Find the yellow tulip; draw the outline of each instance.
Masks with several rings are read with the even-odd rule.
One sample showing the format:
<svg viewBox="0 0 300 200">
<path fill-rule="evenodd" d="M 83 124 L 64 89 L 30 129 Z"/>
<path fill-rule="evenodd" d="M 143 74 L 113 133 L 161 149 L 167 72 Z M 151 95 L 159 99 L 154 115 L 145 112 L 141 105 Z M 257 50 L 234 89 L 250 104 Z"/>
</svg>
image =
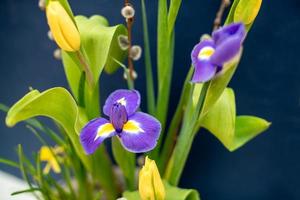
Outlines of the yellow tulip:
<svg viewBox="0 0 300 200">
<path fill-rule="evenodd" d="M 242 22 L 246 25 L 251 24 L 255 19 L 258 14 L 259 11 L 262 3 L 262 0 L 240 0 L 237 5 L 234 14 L 234 22 Z"/>
<path fill-rule="evenodd" d="M 63 153 L 63 149 L 60 147 L 50 148 L 46 146 L 42 146 L 40 150 L 40 160 L 46 162 L 48 162 L 47 163 L 43 171 L 44 174 L 48 174 L 50 171 L 51 168 L 55 173 L 60 173 L 61 171 L 61 169 L 55 156 L 58 157 L 58 153 L 59 154 Z M 54 154 L 56 155 L 53 155 Z"/>
<path fill-rule="evenodd" d="M 80 35 L 76 26 L 71 18 L 62 5 L 57 1 L 50 1 L 47 6 L 46 9 L 46 13 L 48 24 L 49 26 L 55 41 L 60 48 L 66 51 L 72 51 L 70 52 L 78 51 L 80 47 Z"/>
<path fill-rule="evenodd" d="M 139 174 L 139 190 L 140 196 L 142 200 L 164 200 L 165 198 L 165 189 L 163 183 L 156 165 L 155 161 L 150 159 L 146 156 L 145 164 L 141 170 Z"/>
</svg>

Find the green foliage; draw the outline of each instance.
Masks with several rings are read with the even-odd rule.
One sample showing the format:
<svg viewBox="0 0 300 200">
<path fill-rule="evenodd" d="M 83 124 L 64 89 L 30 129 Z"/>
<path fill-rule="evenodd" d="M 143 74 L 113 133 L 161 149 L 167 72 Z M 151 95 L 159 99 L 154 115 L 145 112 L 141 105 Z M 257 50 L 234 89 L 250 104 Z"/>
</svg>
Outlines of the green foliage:
<svg viewBox="0 0 300 200">
<path fill-rule="evenodd" d="M 210 81 L 209 88 L 208 88 L 203 107 L 202 111 L 199 116 L 200 121 L 201 117 L 205 116 L 207 113 L 217 101 L 220 97 L 230 81 L 234 73 L 235 72 L 241 57 L 242 53 L 241 51 L 240 54 L 235 57 L 234 59 L 229 62 L 225 64 L 223 70 L 215 77 Z"/>
<path fill-rule="evenodd" d="M 114 62 L 112 58 L 116 58 L 116 59 L 121 61 L 125 58 L 126 52 L 121 50 L 118 44 L 118 36 L 127 34 L 124 26 L 120 25 L 109 27 L 107 21 L 103 16 L 95 15 L 89 18 L 82 16 L 76 16 L 75 18 L 81 37 L 81 50 L 84 57 L 92 72 L 95 83 L 99 83 L 98 82 L 100 75 L 104 68 L 106 72 L 111 73 L 117 69 L 118 65 Z M 81 63 L 76 53 L 68 52 L 63 52 L 62 57 L 65 70 L 68 81 L 73 94 L 78 99 L 79 82 L 81 76 L 82 70 Z"/>
<path fill-rule="evenodd" d="M 190 189 L 183 189 L 176 187 L 170 185 L 167 181 L 163 181 L 165 188 L 166 195 L 165 200 L 200 200 L 200 198 L 199 194 L 196 190 Z M 123 194 L 123 196 L 129 200 L 141 200 L 140 196 L 138 191 L 131 192 L 129 191 L 125 191 Z"/>
<path fill-rule="evenodd" d="M 7 126 L 12 127 L 17 123 L 28 119 L 33 117 L 40 116 L 46 116 L 53 119 L 63 127 L 72 142 L 77 153 L 87 168 L 91 170 L 91 166 L 89 158 L 85 155 L 81 145 L 79 141 L 78 133 L 76 133 L 75 126 L 78 121 L 79 124 L 78 115 L 78 109 L 76 103 L 68 91 L 63 88 L 59 88 L 50 89 L 42 93 L 36 90 L 31 91 L 11 107 L 7 114 L 6 121 Z M 84 124 L 79 125 L 83 126 Z"/>
<path fill-rule="evenodd" d="M 226 89 L 221 96 L 217 102 L 213 107 L 203 119 L 201 124 L 204 128 L 208 129 L 211 133 L 217 137 L 229 151 L 233 151 L 237 149 L 246 143 L 260 133 L 264 131 L 269 127 L 270 123 L 263 119 L 252 116 L 240 116 L 236 117 L 236 113 L 235 100 L 234 93 L 232 89 Z"/>
</svg>

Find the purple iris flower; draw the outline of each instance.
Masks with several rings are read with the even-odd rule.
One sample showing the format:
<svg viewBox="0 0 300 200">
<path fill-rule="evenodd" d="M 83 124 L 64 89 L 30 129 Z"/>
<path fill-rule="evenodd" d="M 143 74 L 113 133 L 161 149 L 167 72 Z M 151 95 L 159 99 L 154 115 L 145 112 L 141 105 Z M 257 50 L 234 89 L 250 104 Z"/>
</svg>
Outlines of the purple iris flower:
<svg viewBox="0 0 300 200">
<path fill-rule="evenodd" d="M 155 147 L 161 131 L 161 124 L 157 119 L 143 112 L 137 112 L 140 105 L 140 95 L 138 91 L 134 90 L 125 90 L 121 89 L 114 92 L 108 97 L 103 108 L 104 114 L 109 117 L 109 120 L 102 118 L 97 118 L 89 122 L 82 130 L 80 136 L 80 140 L 87 154 L 92 154 L 106 138 L 118 136 L 124 148 L 131 152 L 137 153 L 150 151 Z"/>
<path fill-rule="evenodd" d="M 208 81 L 214 77 L 216 73 L 220 71 L 225 63 L 229 61 L 233 58 L 238 54 L 240 50 L 246 34 L 245 27 L 242 23 L 234 23 L 223 27 L 213 32 L 211 39 L 206 39 L 197 44 L 194 48 L 191 54 L 192 63 L 195 68 L 195 71 L 191 82 L 204 82 Z"/>
</svg>

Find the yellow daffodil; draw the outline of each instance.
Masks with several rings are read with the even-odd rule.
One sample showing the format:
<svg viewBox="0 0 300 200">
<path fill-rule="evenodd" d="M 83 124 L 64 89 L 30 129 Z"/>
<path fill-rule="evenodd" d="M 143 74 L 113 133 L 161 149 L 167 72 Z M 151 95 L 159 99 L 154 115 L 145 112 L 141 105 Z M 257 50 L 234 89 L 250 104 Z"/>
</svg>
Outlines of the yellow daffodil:
<svg viewBox="0 0 300 200">
<path fill-rule="evenodd" d="M 255 19 L 258 14 L 259 11 L 262 3 L 262 0 L 240 0 L 237 6 L 236 7 L 234 14 L 234 22 L 242 22 L 246 25 L 251 24 Z"/>
<path fill-rule="evenodd" d="M 163 183 L 156 165 L 155 161 L 150 159 L 146 156 L 145 164 L 141 170 L 139 174 L 139 190 L 140 196 L 142 200 L 164 200 L 165 198 L 165 189 Z"/>
<path fill-rule="evenodd" d="M 46 162 L 48 162 L 47 163 L 43 171 L 44 174 L 48 174 L 50 171 L 51 168 L 55 173 L 60 173 L 61 171 L 61 169 L 58 163 L 57 159 L 59 154 L 63 153 L 63 148 L 61 147 L 55 147 L 50 149 L 50 148 L 46 146 L 42 146 L 40 150 L 40 160 Z M 54 153 L 55 155 L 53 155 Z M 56 156 L 56 159 L 55 157 Z"/>
<path fill-rule="evenodd" d="M 80 35 L 77 28 L 75 24 L 67 12 L 61 4 L 57 1 L 50 1 L 46 7 L 46 14 L 48 22 L 48 24 L 52 33 L 53 37 L 57 44 L 60 48 L 66 51 L 74 52 L 79 50 L 81 41 L 80 40 Z"/>
</svg>

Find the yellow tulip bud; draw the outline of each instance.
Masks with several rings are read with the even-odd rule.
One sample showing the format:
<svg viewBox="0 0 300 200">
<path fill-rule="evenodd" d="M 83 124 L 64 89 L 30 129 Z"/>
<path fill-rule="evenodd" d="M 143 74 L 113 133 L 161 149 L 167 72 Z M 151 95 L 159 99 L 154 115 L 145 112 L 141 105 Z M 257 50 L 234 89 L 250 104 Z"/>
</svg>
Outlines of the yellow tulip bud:
<svg viewBox="0 0 300 200">
<path fill-rule="evenodd" d="M 80 47 L 80 35 L 76 26 L 69 15 L 61 4 L 57 1 L 50 1 L 47 6 L 46 9 L 46 14 L 48 22 L 48 24 L 52 33 L 53 37 L 57 44 L 60 48 L 66 51 L 72 51 L 70 52 L 78 51 Z"/>
<path fill-rule="evenodd" d="M 240 0 L 235 10 L 234 15 L 234 22 L 242 22 L 246 25 L 251 24 L 255 19 L 258 14 L 259 11 L 261 6 L 262 0 Z"/>
<path fill-rule="evenodd" d="M 164 200 L 165 198 L 165 189 L 163 184 L 158 170 L 155 161 L 150 159 L 146 157 L 145 165 L 144 165 L 139 174 L 139 190 L 140 196 L 142 200 Z"/>
</svg>

